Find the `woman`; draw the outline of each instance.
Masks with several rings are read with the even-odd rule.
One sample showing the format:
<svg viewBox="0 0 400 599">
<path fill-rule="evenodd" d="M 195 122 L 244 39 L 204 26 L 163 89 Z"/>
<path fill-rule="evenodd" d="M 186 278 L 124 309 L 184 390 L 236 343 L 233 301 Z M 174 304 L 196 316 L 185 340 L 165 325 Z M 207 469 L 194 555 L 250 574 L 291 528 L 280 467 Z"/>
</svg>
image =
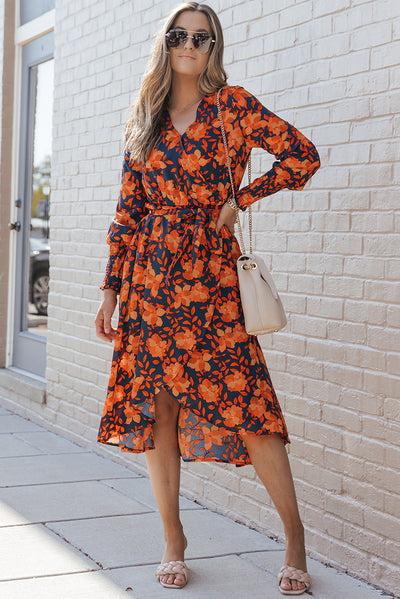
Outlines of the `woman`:
<svg viewBox="0 0 400 599">
<path fill-rule="evenodd" d="M 240 302 L 235 264 L 240 252 L 234 233 L 235 213 L 215 97 L 221 87 L 220 99 L 235 185 L 238 190 L 252 146 L 263 148 L 277 157 L 272 169 L 235 194 L 240 209 L 283 188 L 301 189 L 320 164 L 315 146 L 290 125 L 267 110 L 254 96 L 239 86 L 226 86 L 227 77 L 223 67 L 223 36 L 220 22 L 211 7 L 190 1 L 177 7 L 169 16 L 154 45 L 152 58 L 127 126 L 121 189 L 116 214 L 108 234 L 110 256 L 103 285 L 104 297 L 95 320 L 98 337 L 115 343 L 108 394 L 99 428 L 98 441 L 119 446 L 122 451 L 145 452 L 147 466 L 164 527 L 166 549 L 156 575 L 163 587 L 181 588 L 188 582 L 184 554 L 187 543 L 179 516 L 180 457 L 187 461 L 203 460 L 245 464 L 252 463 L 275 504 L 284 525 L 286 541 L 285 562 L 277 581 L 283 594 L 300 594 L 309 588 L 302 526 L 285 444 L 290 442 L 283 416 L 257 338 L 246 334 Z M 116 330 L 110 325 L 119 292 L 119 322 Z"/>
</svg>

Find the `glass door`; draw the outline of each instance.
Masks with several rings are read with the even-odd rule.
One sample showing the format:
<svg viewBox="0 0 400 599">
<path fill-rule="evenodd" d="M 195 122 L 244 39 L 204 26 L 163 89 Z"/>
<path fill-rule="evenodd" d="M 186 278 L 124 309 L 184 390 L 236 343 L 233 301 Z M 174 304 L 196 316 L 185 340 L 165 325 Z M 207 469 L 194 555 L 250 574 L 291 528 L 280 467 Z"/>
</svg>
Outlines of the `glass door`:
<svg viewBox="0 0 400 599">
<path fill-rule="evenodd" d="M 54 85 L 53 32 L 24 45 L 22 50 L 20 142 L 18 178 L 18 195 L 16 202 L 18 213 L 17 221 L 9 224 L 17 236 L 15 303 L 13 358 L 13 365 L 26 371 L 44 377 L 46 361 L 47 308 L 49 280 L 50 229 L 49 224 L 51 189 L 51 155 L 53 96 Z"/>
</svg>

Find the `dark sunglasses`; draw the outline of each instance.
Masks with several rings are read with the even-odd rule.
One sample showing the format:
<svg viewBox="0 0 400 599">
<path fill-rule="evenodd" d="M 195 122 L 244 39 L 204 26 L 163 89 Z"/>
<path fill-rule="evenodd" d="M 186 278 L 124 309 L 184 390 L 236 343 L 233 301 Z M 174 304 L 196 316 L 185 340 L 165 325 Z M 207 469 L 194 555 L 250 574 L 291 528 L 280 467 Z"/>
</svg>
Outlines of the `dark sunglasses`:
<svg viewBox="0 0 400 599">
<path fill-rule="evenodd" d="M 212 43 L 215 43 L 215 41 L 210 34 L 202 32 L 194 33 L 193 35 L 189 35 L 187 31 L 178 29 L 172 29 L 165 34 L 167 46 L 170 48 L 179 48 L 184 46 L 188 38 L 191 38 L 194 48 L 200 52 L 204 54 L 208 52 Z"/>
</svg>

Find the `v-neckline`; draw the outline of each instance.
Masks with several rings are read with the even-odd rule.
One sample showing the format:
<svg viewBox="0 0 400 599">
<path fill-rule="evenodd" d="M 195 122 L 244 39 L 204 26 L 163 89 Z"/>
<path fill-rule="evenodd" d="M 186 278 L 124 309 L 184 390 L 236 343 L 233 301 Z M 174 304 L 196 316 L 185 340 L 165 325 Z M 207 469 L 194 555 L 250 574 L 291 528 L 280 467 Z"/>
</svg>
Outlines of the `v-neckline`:
<svg viewBox="0 0 400 599">
<path fill-rule="evenodd" d="M 182 134 L 177 130 L 172 121 L 168 108 L 166 108 L 166 113 L 172 128 L 174 132 L 178 134 L 180 139 L 182 139 L 187 133 L 190 128 L 197 123 L 199 115 L 199 111 L 200 107 L 204 101 L 207 96 L 203 96 L 198 105 L 196 111 L 196 115 L 194 121 L 188 125 L 188 126 Z"/>
</svg>

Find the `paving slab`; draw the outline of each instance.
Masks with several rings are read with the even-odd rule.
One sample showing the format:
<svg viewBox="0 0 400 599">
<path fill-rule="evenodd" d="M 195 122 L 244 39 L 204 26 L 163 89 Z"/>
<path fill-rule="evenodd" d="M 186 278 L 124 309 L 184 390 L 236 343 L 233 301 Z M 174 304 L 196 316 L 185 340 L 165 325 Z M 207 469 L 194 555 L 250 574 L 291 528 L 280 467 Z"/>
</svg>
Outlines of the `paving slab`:
<svg viewBox="0 0 400 599">
<path fill-rule="evenodd" d="M 6 527 L 1 530 L 0 561 L 0 580 L 5 580 L 47 575 L 63 574 L 70 572 L 80 572 L 99 568 L 94 562 L 79 552 L 64 540 L 50 531 L 42 524 L 23 526 Z M 0 595 L 6 598 L 7 595 Z"/>
<path fill-rule="evenodd" d="M 118 479 L 101 481 L 105 484 L 117 490 L 124 495 L 142 503 L 152 510 L 157 510 L 157 506 L 151 486 L 150 480 L 144 477 L 140 479 Z M 181 496 L 180 499 L 180 510 L 193 509 L 204 509 L 203 507 L 188 499 Z"/>
<path fill-rule="evenodd" d="M 136 501 L 119 493 L 111 488 L 96 481 L 82 481 L 84 482 L 30 485 L 4 488 L 0 490 L 0 526 L 7 526 L 28 523 L 37 523 L 61 520 L 70 520 L 86 518 L 92 518 L 125 514 L 137 514 L 150 511 L 148 507 Z"/>
<path fill-rule="evenodd" d="M 170 590 L 162 587 L 155 578 L 156 565 L 120 568 L 84 573 L 17 581 L 13 583 L 0 583 L 0 591 L 8 599 L 20 599 L 25 596 L 31 599 L 69 599 L 73 597 L 89 599 L 165 599 L 169 597 Z M 244 561 L 234 555 L 219 557 L 187 560 L 189 571 L 189 582 L 182 594 L 185 599 L 242 599 L 247 596 L 253 599 L 281 599 L 281 595 L 276 586 L 275 577 Z"/>
<path fill-rule="evenodd" d="M 49 527 L 101 564 L 103 568 L 151 563 L 156 564 L 162 556 L 164 545 L 160 516 L 154 512 L 135 516 L 126 516 L 65 522 L 49 523 Z M 275 542 L 268 539 L 262 534 L 236 523 L 229 519 L 204 509 L 200 510 L 187 510 L 182 512 L 182 521 L 189 543 L 185 554 L 187 559 L 192 558 L 215 556 L 271 548 L 276 549 Z"/>
<path fill-rule="evenodd" d="M 16 434 L 10 433 L 0 433 L 0 458 L 13 457 L 27 456 L 34 455 L 39 455 L 44 453 L 41 449 L 34 447 Z"/>
<path fill-rule="evenodd" d="M 321 563 L 314 559 L 307 557 L 307 569 L 310 574 L 312 582 L 311 590 L 313 598 L 322 599 L 337 599 L 341 598 L 362 599 L 382 599 L 382 591 L 367 583 L 358 580 Z M 259 568 L 277 575 L 283 563 L 284 554 L 280 551 L 265 551 L 239 554 L 241 558 L 255 565 Z"/>
<path fill-rule="evenodd" d="M 107 572 L 98 571 L 89 573 L 61 575 L 44 577 L 40 577 L 4 582 L 0 582 L 0 596 L 9 599 L 136 599 L 136 596 L 131 592 L 126 592 L 110 579 Z"/>
<path fill-rule="evenodd" d="M 0 487 L 19 485 L 24 485 L 60 482 L 70 482 L 82 480 L 93 480 L 118 477 L 131 478 L 135 476 L 129 469 L 110 460 L 90 452 L 79 453 L 4 458 L 0 460 Z"/>
<path fill-rule="evenodd" d="M 44 430 L 45 431 L 33 432 L 20 432 L 17 436 L 33 447 L 39 449 L 44 453 L 50 454 L 67 453 L 75 453 L 89 452 L 92 450 L 78 445 L 50 431 Z"/>
<path fill-rule="evenodd" d="M 30 431 L 41 432 L 47 430 L 42 427 L 30 421 L 23 418 L 18 415 L 9 413 L 11 414 L 2 414 L 0 421 L 0 433 L 6 433 L 24 431 Z"/>
</svg>

